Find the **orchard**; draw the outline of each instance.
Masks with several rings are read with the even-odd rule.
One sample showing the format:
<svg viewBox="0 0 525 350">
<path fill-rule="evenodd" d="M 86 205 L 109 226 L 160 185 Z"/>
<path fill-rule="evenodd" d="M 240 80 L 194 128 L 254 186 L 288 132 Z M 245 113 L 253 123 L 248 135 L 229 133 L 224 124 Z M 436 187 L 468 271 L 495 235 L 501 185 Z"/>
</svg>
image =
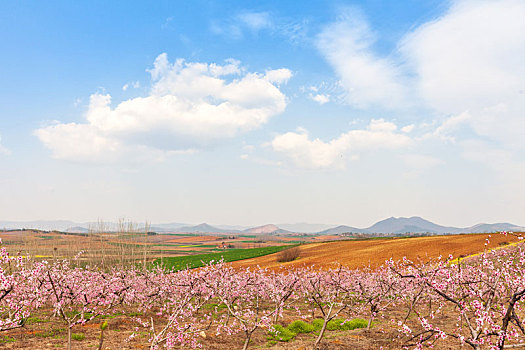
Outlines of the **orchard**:
<svg viewBox="0 0 525 350">
<path fill-rule="evenodd" d="M 329 269 L 306 268 L 285 270 L 239 269 L 221 261 L 212 263 L 202 268 L 173 272 L 159 268 L 116 268 L 103 270 L 96 266 L 81 266 L 75 262 L 81 255 L 72 260 L 36 261 L 20 256 L 10 256 L 5 248 L 0 249 L 0 336 L 25 327 L 32 316 L 45 314 L 66 329 L 63 342 L 67 349 L 80 348 L 74 341 L 76 328 L 90 324 L 100 324 L 98 349 L 104 349 L 104 341 L 108 339 L 106 317 L 125 310 L 133 310 L 134 314 L 126 317 L 130 325 L 126 340 L 130 344 L 141 336 L 150 349 L 207 348 L 211 337 L 234 337 L 236 348 L 245 349 L 259 345 L 253 335 L 264 334 L 275 344 L 287 337 L 292 339 L 298 334 L 312 332 L 308 346 L 313 349 L 325 346 L 326 336 L 332 329 L 347 330 L 359 323 L 365 336 L 376 328 L 387 329 L 385 335 L 394 348 L 419 349 L 430 348 L 500 349 L 525 347 L 525 249 L 520 243 L 461 260 L 448 257 L 426 262 L 386 261 L 380 268 L 353 270 L 340 266 Z"/>
</svg>

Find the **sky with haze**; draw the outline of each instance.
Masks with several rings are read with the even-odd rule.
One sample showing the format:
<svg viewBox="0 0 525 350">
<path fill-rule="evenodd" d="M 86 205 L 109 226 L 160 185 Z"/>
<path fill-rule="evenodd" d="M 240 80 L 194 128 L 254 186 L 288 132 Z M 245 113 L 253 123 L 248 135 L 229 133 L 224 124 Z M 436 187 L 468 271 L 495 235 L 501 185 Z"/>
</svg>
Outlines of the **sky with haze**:
<svg viewBox="0 0 525 350">
<path fill-rule="evenodd" d="M 157 223 L 175 222 L 244 225 L 308 222 L 366 227 L 389 216 L 420 216 L 440 224 L 465 227 L 481 222 L 510 222 L 525 226 L 525 0 L 277 1 L 6 1 L 0 4 L 0 220 L 66 219 L 80 221 L 127 219 Z"/>
</svg>

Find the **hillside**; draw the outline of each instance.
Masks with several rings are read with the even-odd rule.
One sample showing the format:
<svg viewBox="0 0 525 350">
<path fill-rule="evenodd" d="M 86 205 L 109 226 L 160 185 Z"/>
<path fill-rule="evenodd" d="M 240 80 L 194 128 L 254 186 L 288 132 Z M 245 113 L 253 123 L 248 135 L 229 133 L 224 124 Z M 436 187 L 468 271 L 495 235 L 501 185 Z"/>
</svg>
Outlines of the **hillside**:
<svg viewBox="0 0 525 350">
<path fill-rule="evenodd" d="M 485 248 L 484 244 L 489 234 L 466 234 L 462 235 L 432 236 L 408 238 L 388 238 L 380 239 L 339 241 L 335 242 L 307 244 L 300 246 L 301 252 L 300 258 L 294 261 L 286 263 L 277 263 L 275 254 L 253 259 L 244 260 L 234 263 L 234 266 L 251 267 L 260 266 L 264 268 L 277 268 L 281 266 L 290 267 L 297 267 L 305 265 L 313 265 L 323 267 L 336 267 L 340 264 L 353 268 L 358 268 L 368 266 L 379 266 L 392 257 L 395 260 L 401 259 L 405 256 L 413 261 L 426 260 L 440 256 L 447 257 L 450 253 L 455 257 L 470 255 L 481 251 Z M 516 237 L 496 234 L 490 238 L 489 248 L 496 248 L 506 243 L 518 241 Z"/>
<path fill-rule="evenodd" d="M 255 234 L 282 234 L 291 233 L 290 231 L 284 230 L 273 224 L 268 224 L 266 225 L 260 226 L 248 229 L 243 231 L 244 233 Z"/>
</svg>

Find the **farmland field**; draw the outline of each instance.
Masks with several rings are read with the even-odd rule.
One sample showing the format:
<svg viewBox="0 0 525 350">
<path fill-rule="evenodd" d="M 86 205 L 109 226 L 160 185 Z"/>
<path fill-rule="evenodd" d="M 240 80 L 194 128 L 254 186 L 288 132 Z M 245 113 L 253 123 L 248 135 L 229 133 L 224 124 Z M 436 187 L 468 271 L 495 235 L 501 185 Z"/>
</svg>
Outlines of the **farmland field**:
<svg viewBox="0 0 525 350">
<path fill-rule="evenodd" d="M 128 265 L 138 263 L 149 264 L 156 259 L 171 261 L 171 257 L 179 257 L 203 254 L 225 253 L 225 259 L 230 261 L 277 252 L 282 247 L 288 246 L 301 242 L 309 242 L 314 241 L 314 237 L 292 237 L 213 234 L 190 234 L 178 233 L 156 234 L 146 234 L 142 232 L 93 232 L 88 234 L 70 233 L 52 231 L 50 232 L 33 230 L 0 231 L 0 238 L 8 251 L 12 254 L 19 254 L 39 259 L 50 259 L 73 258 L 79 251 L 83 251 L 82 258 L 83 262 L 107 265 Z M 212 259 L 220 260 L 220 256 L 210 255 L 203 258 L 208 262 Z M 193 258 L 189 258 L 182 263 L 191 262 Z M 248 256 L 244 250 L 251 252 Z M 202 258 L 197 258 L 198 263 Z"/>
<path fill-rule="evenodd" d="M 285 263 L 277 263 L 275 254 L 234 262 L 233 266 L 246 267 L 278 268 L 284 266 L 288 268 L 314 265 L 320 267 L 335 267 L 339 264 L 352 268 L 360 268 L 368 266 L 377 267 L 389 259 L 398 260 L 406 257 L 415 261 L 426 261 L 440 256 L 447 257 L 451 254 L 455 257 L 466 256 L 478 253 L 486 248 L 497 248 L 519 240 L 515 237 L 496 234 L 492 234 L 487 246 L 484 245 L 489 234 L 466 234 L 464 235 L 455 235 L 420 237 L 338 241 L 333 242 L 304 244 L 300 246 L 301 253 L 299 259 Z"/>
<path fill-rule="evenodd" d="M 161 262 L 161 259 L 156 259 L 153 264 L 160 264 L 167 269 L 176 271 L 188 268 L 194 268 L 201 267 L 213 261 L 217 262 L 217 261 L 222 260 L 225 262 L 230 262 L 259 257 L 266 255 L 273 254 L 293 246 L 274 246 L 259 248 L 237 249 L 229 250 L 222 252 L 174 257 L 170 257 L 164 258 Z"/>
</svg>

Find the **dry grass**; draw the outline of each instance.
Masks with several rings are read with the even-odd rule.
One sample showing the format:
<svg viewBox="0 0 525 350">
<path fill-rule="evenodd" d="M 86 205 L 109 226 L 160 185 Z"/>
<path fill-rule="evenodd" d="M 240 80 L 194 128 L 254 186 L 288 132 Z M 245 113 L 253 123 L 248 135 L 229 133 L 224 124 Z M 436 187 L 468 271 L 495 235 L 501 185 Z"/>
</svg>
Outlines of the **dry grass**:
<svg viewBox="0 0 525 350">
<path fill-rule="evenodd" d="M 73 265 L 81 266 L 88 265 L 96 265 L 104 269 L 108 269 L 112 267 L 123 267 L 140 265 L 145 268 L 151 257 L 151 249 L 154 236 L 147 234 L 148 225 L 140 227 L 126 222 L 121 222 L 116 232 L 107 233 L 107 228 L 101 223 L 95 227 L 90 228 L 90 233 L 77 233 L 49 232 L 34 230 L 1 232 L 2 243 L 11 254 L 33 257 L 30 261 L 67 259 L 71 261 Z"/>
<path fill-rule="evenodd" d="M 300 248 L 296 246 L 282 251 L 276 254 L 277 260 L 277 262 L 290 262 L 296 260 L 300 255 Z"/>
</svg>

